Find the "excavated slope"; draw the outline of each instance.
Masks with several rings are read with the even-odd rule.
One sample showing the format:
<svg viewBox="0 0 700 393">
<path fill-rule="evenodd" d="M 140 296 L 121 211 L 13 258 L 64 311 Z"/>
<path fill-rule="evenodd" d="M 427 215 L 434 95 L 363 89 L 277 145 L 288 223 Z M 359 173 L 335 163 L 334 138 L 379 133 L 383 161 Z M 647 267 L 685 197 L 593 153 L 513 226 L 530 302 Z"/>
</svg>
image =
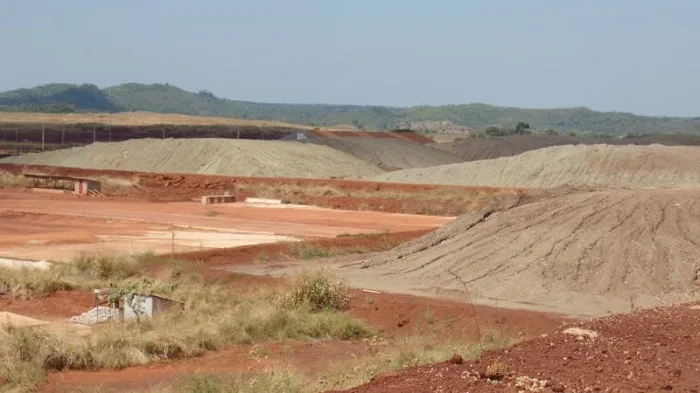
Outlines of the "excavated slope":
<svg viewBox="0 0 700 393">
<path fill-rule="evenodd" d="M 83 147 L 5 158 L 1 162 L 88 168 L 167 173 L 191 173 L 242 176 L 315 178 L 340 177 L 354 178 L 379 174 L 382 170 L 352 156 L 328 147 L 294 142 L 220 139 L 206 138 L 208 139 L 138 139 L 115 143 L 97 143 Z"/>
<path fill-rule="evenodd" d="M 700 184 L 700 147 L 692 146 L 673 146 L 651 145 L 646 146 L 568 145 L 534 150 L 516 156 L 439 166 L 429 168 L 404 170 L 379 175 L 373 180 L 404 183 L 447 184 L 485 186 L 547 188 L 565 185 L 582 185 L 600 187 L 627 187 L 631 188 L 688 186 Z"/>
<path fill-rule="evenodd" d="M 466 287 L 470 293 L 488 304 L 508 305 L 557 311 L 577 315 L 600 315 L 610 312 L 625 312 L 634 307 L 655 305 L 695 298 L 700 284 L 700 190 L 611 190 L 578 193 L 552 197 L 499 212 L 464 215 L 442 228 L 361 264 L 349 265 L 344 269 L 358 269 L 381 280 L 408 280 L 423 290 L 462 290 Z"/>
<path fill-rule="evenodd" d="M 388 171 L 404 169 L 419 168 L 456 163 L 464 161 L 445 151 L 430 146 L 402 140 L 381 138 L 341 138 L 337 139 L 325 138 L 315 138 L 308 141 L 308 143 L 323 145 L 345 152 L 372 165 Z"/>
<path fill-rule="evenodd" d="M 437 143 L 433 145 L 435 148 L 447 151 L 465 161 L 472 161 L 517 155 L 529 151 L 553 146 L 582 144 L 587 145 L 599 144 L 618 145 L 648 145 L 652 144 L 673 145 L 700 145 L 700 136 L 682 135 L 669 135 L 659 134 L 633 138 L 616 138 L 557 136 L 517 135 L 504 137 L 482 138 L 468 138 L 463 140 L 447 143 Z"/>
</svg>

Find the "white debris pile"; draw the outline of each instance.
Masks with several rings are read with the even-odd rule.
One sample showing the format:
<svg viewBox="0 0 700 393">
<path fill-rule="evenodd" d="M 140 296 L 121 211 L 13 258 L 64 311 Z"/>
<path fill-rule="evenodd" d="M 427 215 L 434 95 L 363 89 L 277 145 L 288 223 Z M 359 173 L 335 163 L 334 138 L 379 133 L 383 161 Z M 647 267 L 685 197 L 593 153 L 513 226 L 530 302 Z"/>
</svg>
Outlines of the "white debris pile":
<svg viewBox="0 0 700 393">
<path fill-rule="evenodd" d="M 572 327 L 563 331 L 564 335 L 565 334 L 573 335 L 577 337 L 577 339 L 582 340 L 583 338 L 594 339 L 598 337 L 599 336 L 598 332 L 593 331 L 576 327 Z"/>
<path fill-rule="evenodd" d="M 114 318 L 114 310 L 109 307 L 99 306 L 91 309 L 80 315 L 71 317 L 69 321 L 73 323 L 86 324 L 94 324 L 108 321 Z"/>
</svg>

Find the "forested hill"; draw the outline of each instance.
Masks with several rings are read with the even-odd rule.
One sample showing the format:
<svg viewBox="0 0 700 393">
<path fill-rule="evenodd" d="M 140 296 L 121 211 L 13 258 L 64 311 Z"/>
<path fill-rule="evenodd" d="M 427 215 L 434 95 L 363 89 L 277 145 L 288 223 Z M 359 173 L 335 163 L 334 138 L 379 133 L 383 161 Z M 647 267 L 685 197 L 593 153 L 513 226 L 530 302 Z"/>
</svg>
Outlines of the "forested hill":
<svg viewBox="0 0 700 393">
<path fill-rule="evenodd" d="M 51 112 L 96 111 L 104 112 L 143 111 L 219 116 L 250 119 L 273 120 L 318 126 L 353 125 L 359 128 L 375 129 L 412 128 L 419 131 L 472 130 L 480 131 L 490 126 L 513 127 L 518 121 L 527 123 L 535 130 L 555 130 L 561 132 L 587 132 L 617 134 L 676 133 L 700 133 L 700 118 L 649 117 L 617 112 L 598 112 L 587 108 L 537 109 L 510 108 L 479 104 L 400 108 L 369 106 L 290 104 L 259 103 L 229 100 L 217 97 L 207 91 L 189 92 L 168 84 L 157 84 L 147 85 L 130 83 L 101 89 L 94 85 L 52 84 L 0 93 L 0 111 L 30 111 Z"/>
</svg>

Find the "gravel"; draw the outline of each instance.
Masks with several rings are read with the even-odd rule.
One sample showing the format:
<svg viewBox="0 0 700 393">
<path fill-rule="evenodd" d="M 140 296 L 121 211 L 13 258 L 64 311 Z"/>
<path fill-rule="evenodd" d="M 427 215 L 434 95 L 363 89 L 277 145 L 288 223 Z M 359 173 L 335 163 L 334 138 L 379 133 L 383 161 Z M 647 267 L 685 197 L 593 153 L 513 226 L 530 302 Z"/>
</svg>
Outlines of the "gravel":
<svg viewBox="0 0 700 393">
<path fill-rule="evenodd" d="M 101 306 L 91 309 L 80 315 L 71 317 L 69 320 L 70 322 L 88 325 L 108 321 L 114 318 L 114 311 L 112 308 Z"/>
<path fill-rule="evenodd" d="M 334 177 L 355 178 L 372 176 L 382 173 L 381 169 L 348 154 L 326 146 L 287 141 L 271 141 L 201 138 L 199 139 L 141 139 L 110 143 L 96 143 L 86 146 L 41 153 L 34 153 L 1 159 L 0 162 L 23 164 L 47 165 L 104 170 L 118 170 L 163 173 L 190 173 L 235 176 L 310 178 L 327 178 Z"/>
</svg>

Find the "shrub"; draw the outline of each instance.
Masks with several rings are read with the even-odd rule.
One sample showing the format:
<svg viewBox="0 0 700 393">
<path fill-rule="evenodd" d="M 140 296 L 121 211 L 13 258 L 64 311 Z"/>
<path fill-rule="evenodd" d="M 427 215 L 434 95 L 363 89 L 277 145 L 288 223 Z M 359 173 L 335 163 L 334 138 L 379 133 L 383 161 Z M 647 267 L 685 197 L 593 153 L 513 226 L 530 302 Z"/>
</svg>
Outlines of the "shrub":
<svg viewBox="0 0 700 393">
<path fill-rule="evenodd" d="M 283 302 L 288 307 L 308 307 L 311 311 L 316 312 L 331 310 L 340 311 L 347 309 L 349 302 L 349 297 L 347 288 L 342 281 L 336 279 L 325 270 L 307 271 L 302 272 L 294 281 L 285 295 Z"/>
<path fill-rule="evenodd" d="M 104 280 L 119 279 L 124 279 L 135 275 L 138 271 L 139 257 L 133 258 L 106 256 L 81 255 L 73 261 L 73 265 L 79 272 L 88 274 L 93 278 Z"/>
<path fill-rule="evenodd" d="M 8 293 L 15 298 L 27 299 L 49 295 L 60 290 L 71 290 L 74 286 L 66 280 L 64 268 L 59 267 L 53 267 L 47 270 L 23 268 L 21 269 L 15 269 L 0 267 L 0 292 Z"/>
</svg>

